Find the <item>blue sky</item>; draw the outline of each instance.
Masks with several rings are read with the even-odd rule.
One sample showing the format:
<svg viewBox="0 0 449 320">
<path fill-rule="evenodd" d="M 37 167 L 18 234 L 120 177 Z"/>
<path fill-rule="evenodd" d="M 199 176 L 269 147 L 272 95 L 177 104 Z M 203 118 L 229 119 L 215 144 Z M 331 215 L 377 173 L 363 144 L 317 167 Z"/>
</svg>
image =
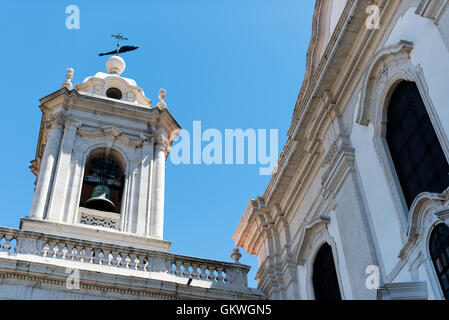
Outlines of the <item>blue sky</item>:
<svg viewBox="0 0 449 320">
<path fill-rule="evenodd" d="M 0 81 L 2 96 L 2 123 L 0 133 L 3 155 L 0 159 L 3 181 L 0 185 L 0 225 L 17 228 L 20 218 L 28 215 L 33 197 L 34 177 L 28 168 L 30 160 L 34 159 L 40 123 L 39 99 L 59 89 L 64 80 L 65 70 L 69 67 L 75 68 L 73 83 L 78 83 L 100 71 L 105 72 L 106 57 L 98 57 L 97 53 L 113 50 L 116 44 L 110 34 L 121 32 L 130 39 L 126 44 L 140 46 L 139 50 L 125 54 L 127 68 L 122 76 L 134 79 L 155 105 L 159 88 L 166 88 L 168 108 L 183 128 L 192 131 L 192 121 L 201 121 L 203 129 L 216 128 L 223 132 L 228 128 L 279 129 L 279 154 L 284 145 L 294 106 L 304 74 L 307 47 L 310 39 L 314 0 L 228 0 L 70 1 L 4 1 L 0 13 L 0 25 L 2 32 L 0 57 L 2 74 Z M 249 200 L 263 194 L 270 176 L 259 176 L 259 165 L 174 165 L 168 162 L 166 173 L 165 239 L 173 242 L 171 252 L 205 258 L 229 261 L 233 246 L 232 236 Z M 80 8 L 80 30 L 69 30 L 65 27 L 66 7 L 73 4 Z M 241 262 L 253 266 L 249 276 L 250 285 L 256 287 L 254 278 L 257 267 L 257 257 L 243 253 Z"/>
</svg>

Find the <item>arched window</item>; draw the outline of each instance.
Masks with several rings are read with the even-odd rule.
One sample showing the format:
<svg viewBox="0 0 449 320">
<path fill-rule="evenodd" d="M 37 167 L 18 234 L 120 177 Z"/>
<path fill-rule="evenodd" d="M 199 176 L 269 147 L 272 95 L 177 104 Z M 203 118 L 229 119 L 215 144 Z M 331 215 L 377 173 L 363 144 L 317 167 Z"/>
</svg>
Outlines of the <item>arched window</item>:
<svg viewBox="0 0 449 320">
<path fill-rule="evenodd" d="M 332 248 L 327 244 L 324 244 L 320 249 L 316 256 L 315 261 L 313 267 L 313 276 L 312 278 L 315 296 L 315 300 L 341 300 L 341 297 L 336 270 L 332 252 Z"/>
<path fill-rule="evenodd" d="M 83 183 L 80 201 L 80 207 L 107 212 L 120 213 L 121 203 L 124 185 L 124 169 L 125 163 L 120 155 L 117 151 L 104 148 L 100 148 L 92 151 L 86 161 Z"/>
<path fill-rule="evenodd" d="M 430 252 L 435 269 L 438 276 L 445 299 L 449 301 L 449 227 L 445 224 L 438 224 L 434 229 L 431 235 L 430 240 L 429 246 Z"/>
<path fill-rule="evenodd" d="M 410 208 L 416 196 L 423 192 L 442 193 L 449 185 L 449 166 L 418 89 L 414 82 L 403 81 L 397 86 L 392 95 L 388 107 L 386 139 L 396 171 L 408 208 Z"/>
</svg>

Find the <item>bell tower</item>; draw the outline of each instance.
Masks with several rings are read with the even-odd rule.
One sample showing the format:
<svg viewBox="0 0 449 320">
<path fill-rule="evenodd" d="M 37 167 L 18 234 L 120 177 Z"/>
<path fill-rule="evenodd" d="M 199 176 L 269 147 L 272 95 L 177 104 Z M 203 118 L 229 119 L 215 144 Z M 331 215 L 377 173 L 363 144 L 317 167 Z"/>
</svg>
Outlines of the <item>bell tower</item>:
<svg viewBox="0 0 449 320">
<path fill-rule="evenodd" d="M 107 243 L 126 244 L 135 247 L 163 251 L 168 251 L 171 242 L 163 240 L 165 164 L 172 142 L 181 128 L 168 110 L 165 101 L 165 90 L 159 90 L 159 101 L 155 108 L 135 81 L 121 76 L 125 69 L 125 62 L 118 54 L 107 59 L 106 68 L 108 73 L 99 72 L 73 87 L 73 69 L 68 69 L 62 88 L 41 99 L 42 118 L 36 156 L 30 168 L 37 178 L 32 206 L 29 217 L 21 220 L 21 229 Z"/>
</svg>

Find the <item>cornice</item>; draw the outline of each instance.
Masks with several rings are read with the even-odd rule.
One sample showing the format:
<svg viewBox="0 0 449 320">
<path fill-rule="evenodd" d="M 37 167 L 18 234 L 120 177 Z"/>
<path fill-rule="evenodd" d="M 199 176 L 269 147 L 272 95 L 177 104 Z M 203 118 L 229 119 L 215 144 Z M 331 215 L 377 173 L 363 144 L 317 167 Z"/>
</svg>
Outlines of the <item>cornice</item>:
<svg viewBox="0 0 449 320">
<path fill-rule="evenodd" d="M 112 286 L 104 285 L 97 281 L 90 281 L 86 279 L 82 279 L 79 284 L 79 291 L 72 292 L 81 295 L 86 294 L 82 290 L 96 291 L 96 294 L 104 296 L 104 293 L 137 296 L 141 296 L 154 299 L 173 300 L 181 299 L 183 298 L 175 295 L 177 294 L 165 294 L 158 292 L 155 290 L 143 289 L 139 289 L 133 286 L 125 287 L 120 287 L 117 285 Z M 66 287 L 67 276 L 61 277 L 50 276 L 46 274 L 39 275 L 35 273 L 33 275 L 21 272 L 4 271 L 0 273 L 0 279 L 10 279 L 26 281 L 37 283 L 46 284 L 54 286 L 58 286 L 62 288 Z"/>
<path fill-rule="evenodd" d="M 323 54 L 321 59 L 313 74 L 310 74 L 308 78 L 304 79 L 295 107 L 291 126 L 287 134 L 290 136 L 294 136 L 294 131 L 297 123 L 301 115 L 305 113 L 303 110 L 310 102 L 312 97 L 313 99 L 312 92 L 316 90 L 318 79 L 325 71 L 326 68 L 334 57 L 336 52 L 336 48 L 341 41 L 341 39 L 346 33 L 345 31 L 350 27 L 357 8 L 358 3 L 365 2 L 360 0 L 348 0 L 339 20 Z"/>
<path fill-rule="evenodd" d="M 24 262 L 18 260 L 16 265 L 9 267 L 2 266 L 0 274 L 0 278 L 3 283 L 7 279 L 31 282 L 38 284 L 45 284 L 51 286 L 53 292 L 69 292 L 76 295 L 96 295 L 103 297 L 117 298 L 117 295 L 121 295 L 124 299 L 130 296 L 141 299 L 174 300 L 197 299 L 264 299 L 263 295 L 248 294 L 224 291 L 212 288 L 205 288 L 176 284 L 161 280 L 144 278 L 140 279 L 134 277 L 130 281 L 129 276 L 109 274 L 103 274 L 103 279 L 101 279 L 102 274 L 85 270 L 80 270 L 80 274 L 79 289 L 68 291 L 66 288 L 67 275 L 65 267 L 34 262 Z M 21 264 L 24 268 L 20 268 Z"/>
<path fill-rule="evenodd" d="M 65 101 L 66 105 L 65 106 L 66 109 L 79 108 L 89 111 L 93 108 L 98 112 L 103 112 L 108 116 L 124 118 L 148 122 L 149 121 L 156 125 L 164 126 L 167 130 L 169 132 L 182 129 L 181 127 L 167 108 L 162 109 L 158 108 L 152 108 L 136 103 L 119 100 L 114 99 L 83 92 L 81 93 L 76 90 L 69 90 L 63 88 L 39 100 L 41 103 L 40 109 L 47 112 L 51 110 L 46 106 L 54 99 L 62 95 L 68 98 L 71 98 L 70 102 Z"/>
</svg>

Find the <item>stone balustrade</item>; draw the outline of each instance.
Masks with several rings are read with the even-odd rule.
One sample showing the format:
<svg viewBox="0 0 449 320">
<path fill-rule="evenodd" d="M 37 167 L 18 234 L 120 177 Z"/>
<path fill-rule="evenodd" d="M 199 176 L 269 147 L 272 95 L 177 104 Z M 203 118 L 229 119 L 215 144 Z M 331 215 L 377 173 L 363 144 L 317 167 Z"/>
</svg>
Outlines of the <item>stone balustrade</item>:
<svg viewBox="0 0 449 320">
<path fill-rule="evenodd" d="M 55 259 L 108 267 L 135 270 L 138 277 L 139 272 L 163 273 L 171 276 L 188 279 L 212 282 L 215 288 L 226 290 L 243 289 L 248 289 L 247 276 L 250 267 L 237 263 L 229 263 L 197 258 L 156 251 L 137 249 L 129 247 L 75 239 L 28 231 L 5 228 L 0 227 L 0 250 L 11 255 L 34 255 L 47 259 Z"/>
</svg>

